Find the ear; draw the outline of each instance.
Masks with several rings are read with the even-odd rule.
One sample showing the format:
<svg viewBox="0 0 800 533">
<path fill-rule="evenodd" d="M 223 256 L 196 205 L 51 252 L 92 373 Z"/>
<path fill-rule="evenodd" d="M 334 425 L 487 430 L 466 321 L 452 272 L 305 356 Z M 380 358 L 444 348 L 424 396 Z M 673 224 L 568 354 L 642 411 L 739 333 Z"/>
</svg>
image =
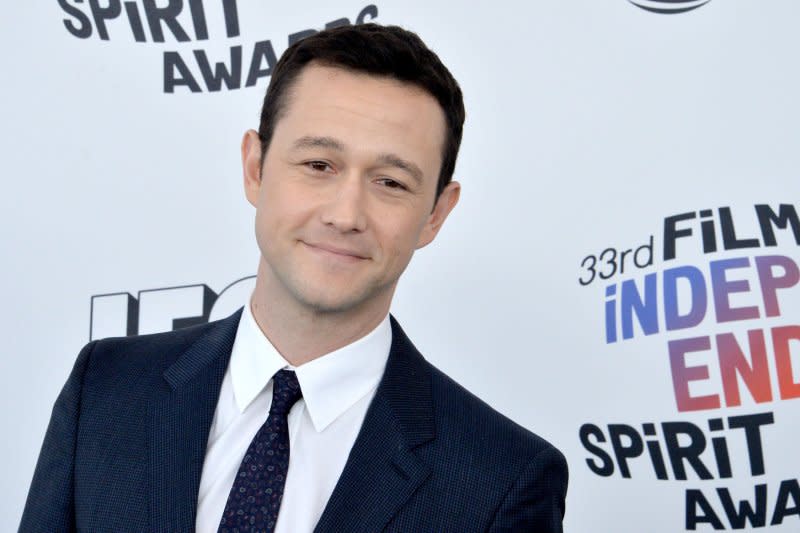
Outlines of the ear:
<svg viewBox="0 0 800 533">
<path fill-rule="evenodd" d="M 423 228 L 416 246 L 417 249 L 421 248 L 433 241 L 443 224 L 449 214 L 458 202 L 460 195 L 460 183 L 452 181 L 442 191 L 437 200 L 433 210 L 429 216 Z"/>
<path fill-rule="evenodd" d="M 241 153 L 245 194 L 247 199 L 253 206 L 257 206 L 261 182 L 261 144 L 259 134 L 254 130 L 250 129 L 244 133 L 241 145 Z"/>
</svg>

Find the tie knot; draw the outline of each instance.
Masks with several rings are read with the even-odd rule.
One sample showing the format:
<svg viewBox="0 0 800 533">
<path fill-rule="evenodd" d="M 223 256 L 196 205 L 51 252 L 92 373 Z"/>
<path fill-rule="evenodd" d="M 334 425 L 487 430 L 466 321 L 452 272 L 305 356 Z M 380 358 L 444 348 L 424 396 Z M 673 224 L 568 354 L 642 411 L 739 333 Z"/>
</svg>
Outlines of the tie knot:
<svg viewBox="0 0 800 533">
<path fill-rule="evenodd" d="M 270 409 L 271 414 L 287 415 L 291 408 L 302 395 L 298 380 L 294 371 L 283 369 L 277 372 L 273 378 L 273 392 L 272 403 Z"/>
</svg>

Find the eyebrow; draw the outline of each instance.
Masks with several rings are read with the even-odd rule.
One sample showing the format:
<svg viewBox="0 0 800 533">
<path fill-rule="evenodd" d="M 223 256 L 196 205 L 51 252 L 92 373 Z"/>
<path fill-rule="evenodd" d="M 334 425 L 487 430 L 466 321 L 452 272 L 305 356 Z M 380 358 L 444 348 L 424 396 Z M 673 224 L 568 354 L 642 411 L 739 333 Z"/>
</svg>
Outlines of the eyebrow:
<svg viewBox="0 0 800 533">
<path fill-rule="evenodd" d="M 337 151 L 344 151 L 344 145 L 339 141 L 331 137 L 304 136 L 294 141 L 292 147 L 296 149 L 320 147 L 333 149 Z"/>
<path fill-rule="evenodd" d="M 423 183 L 423 174 L 421 170 L 417 165 L 394 154 L 387 153 L 379 155 L 378 160 L 381 164 L 397 168 L 407 173 L 420 185 Z"/>
<path fill-rule="evenodd" d="M 377 160 L 379 164 L 396 168 L 403 171 L 412 177 L 418 184 L 422 184 L 423 180 L 423 173 L 419 166 L 395 154 L 389 153 L 383 153 L 378 156 Z M 292 145 L 292 149 L 317 148 L 327 148 L 341 152 L 345 151 L 344 144 L 335 138 L 323 136 L 303 136 L 294 141 Z"/>
</svg>

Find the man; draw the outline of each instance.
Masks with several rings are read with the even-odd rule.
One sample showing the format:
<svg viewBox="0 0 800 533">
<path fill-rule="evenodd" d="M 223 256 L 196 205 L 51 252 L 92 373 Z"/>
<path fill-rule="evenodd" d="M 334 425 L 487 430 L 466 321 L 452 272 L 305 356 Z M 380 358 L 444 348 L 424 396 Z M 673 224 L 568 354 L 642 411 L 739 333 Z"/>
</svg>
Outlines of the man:
<svg viewBox="0 0 800 533">
<path fill-rule="evenodd" d="M 242 149 L 245 194 L 256 209 L 256 235 L 261 254 L 255 290 L 245 309 L 222 321 L 162 334 L 96 341 L 84 348 L 54 408 L 22 520 L 20 531 L 180 531 L 377 532 L 561 531 L 567 480 L 566 460 L 553 446 L 497 413 L 423 359 L 388 312 L 394 290 L 414 251 L 430 243 L 459 199 L 460 185 L 452 179 L 464 118 L 461 91 L 449 72 L 413 32 L 369 24 L 325 31 L 291 46 L 276 65 L 264 102 L 259 130 L 244 134 Z"/>
</svg>

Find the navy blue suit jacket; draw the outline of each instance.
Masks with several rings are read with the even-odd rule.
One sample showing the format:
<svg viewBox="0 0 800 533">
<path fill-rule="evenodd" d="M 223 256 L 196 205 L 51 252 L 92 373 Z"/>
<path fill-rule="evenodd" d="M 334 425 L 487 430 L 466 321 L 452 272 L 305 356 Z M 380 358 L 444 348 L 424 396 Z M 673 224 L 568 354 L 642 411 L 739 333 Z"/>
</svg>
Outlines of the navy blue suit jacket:
<svg viewBox="0 0 800 533">
<path fill-rule="evenodd" d="M 20 532 L 188 532 L 194 529 L 198 491 L 208 434 L 240 317 L 240 311 L 226 319 L 168 333 L 93 341 L 81 351 L 70 376 L 56 402 L 40 454 L 20 526 Z M 423 359 L 392 317 L 392 343 L 386 369 L 339 480 L 314 531 L 319 533 L 380 532 L 561 532 L 568 470 L 563 455 L 548 443 L 495 411 Z"/>
</svg>

